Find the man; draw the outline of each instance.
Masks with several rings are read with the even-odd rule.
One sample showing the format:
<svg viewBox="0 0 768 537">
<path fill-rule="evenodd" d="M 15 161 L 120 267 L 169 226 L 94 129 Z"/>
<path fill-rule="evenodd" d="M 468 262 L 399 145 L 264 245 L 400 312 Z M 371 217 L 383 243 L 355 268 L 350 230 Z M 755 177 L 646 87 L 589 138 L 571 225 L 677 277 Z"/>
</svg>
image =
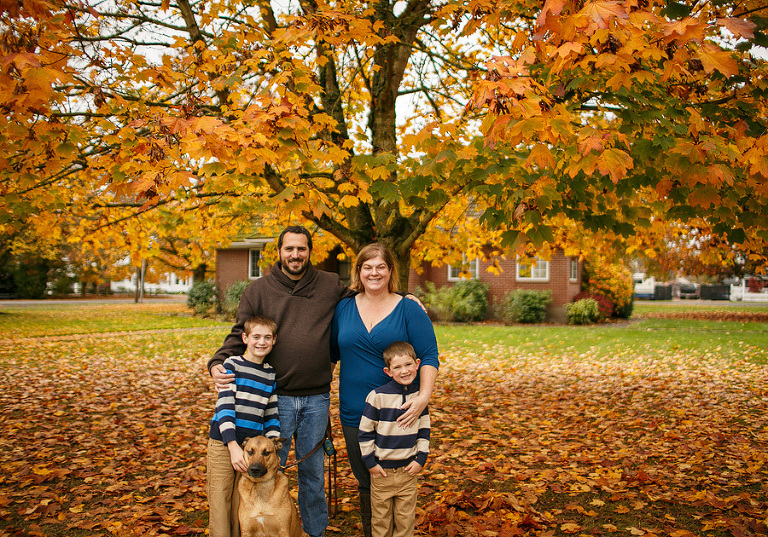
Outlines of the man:
<svg viewBox="0 0 768 537">
<path fill-rule="evenodd" d="M 281 437 L 288 438 L 279 453 L 282 466 L 286 463 L 293 435 L 296 439 L 295 456 L 299 461 L 323 440 L 329 418 L 330 390 L 332 367 L 330 359 L 330 326 L 336 304 L 343 298 L 354 295 L 340 280 L 337 274 L 317 270 L 311 263 L 312 240 L 309 231 L 301 226 L 288 226 L 278 238 L 279 262 L 273 266 L 270 274 L 253 281 L 245 290 L 239 304 L 236 321 L 222 346 L 208 362 L 208 368 L 218 389 L 225 389 L 234 375 L 227 374 L 222 364 L 227 357 L 243 353 L 242 331 L 244 321 L 256 315 L 265 315 L 272 318 L 278 326 L 279 343 L 274 346 L 269 360 L 276 374 Z M 298 465 L 299 505 L 304 531 L 312 537 L 322 536 L 328 523 L 323 466 L 324 451 L 320 449 Z"/>
</svg>

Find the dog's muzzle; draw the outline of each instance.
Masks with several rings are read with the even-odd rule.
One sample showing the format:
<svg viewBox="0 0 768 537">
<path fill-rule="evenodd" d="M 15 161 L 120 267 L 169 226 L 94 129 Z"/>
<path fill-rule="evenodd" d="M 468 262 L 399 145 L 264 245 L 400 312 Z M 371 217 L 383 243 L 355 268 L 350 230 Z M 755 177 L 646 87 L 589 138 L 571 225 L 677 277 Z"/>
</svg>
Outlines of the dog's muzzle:
<svg viewBox="0 0 768 537">
<path fill-rule="evenodd" d="M 267 473 L 267 469 L 264 465 L 260 464 L 253 464 L 248 467 L 247 472 L 249 476 L 255 478 L 259 478 L 263 476 Z"/>
</svg>

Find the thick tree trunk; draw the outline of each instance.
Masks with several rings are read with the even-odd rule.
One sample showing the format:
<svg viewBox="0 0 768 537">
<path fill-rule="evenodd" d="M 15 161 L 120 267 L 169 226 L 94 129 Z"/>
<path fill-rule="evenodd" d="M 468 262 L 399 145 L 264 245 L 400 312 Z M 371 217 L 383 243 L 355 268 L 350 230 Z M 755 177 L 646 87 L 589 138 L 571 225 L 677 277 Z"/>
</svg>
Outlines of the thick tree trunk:
<svg viewBox="0 0 768 537">
<path fill-rule="evenodd" d="M 402 292 L 409 291 L 408 284 L 410 269 L 410 250 L 403 253 L 399 253 L 396 251 L 393 252 L 398 273 L 398 289 Z"/>
<path fill-rule="evenodd" d="M 207 272 L 207 264 L 203 263 L 193 268 L 193 283 L 205 281 Z"/>
</svg>

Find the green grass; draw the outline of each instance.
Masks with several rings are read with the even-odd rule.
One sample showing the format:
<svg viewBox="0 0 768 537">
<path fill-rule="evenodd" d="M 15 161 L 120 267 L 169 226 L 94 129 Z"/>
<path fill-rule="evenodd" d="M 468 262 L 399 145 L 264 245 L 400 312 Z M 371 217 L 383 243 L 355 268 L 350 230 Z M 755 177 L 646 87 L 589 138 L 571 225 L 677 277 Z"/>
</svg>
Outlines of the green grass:
<svg viewBox="0 0 768 537">
<path fill-rule="evenodd" d="M 670 312 L 684 312 L 694 310 L 700 312 L 757 312 L 768 313 L 768 306 L 761 303 L 756 303 L 747 305 L 740 303 L 723 302 L 719 304 L 709 303 L 702 303 L 695 300 L 687 302 L 679 301 L 635 301 L 633 309 L 633 315 L 640 316 L 647 313 Z"/>
<path fill-rule="evenodd" d="M 768 306 L 704 306 L 694 302 L 682 304 L 662 303 L 636 303 L 633 318 L 627 321 L 591 326 L 543 325 L 521 325 L 507 326 L 488 324 L 471 325 L 453 324 L 435 325 L 441 351 L 485 353 L 498 357 L 531 354 L 581 356 L 631 356 L 633 352 L 648 355 L 663 355 L 671 351 L 684 351 L 699 355 L 713 355 L 760 364 L 768 364 L 768 323 L 690 319 L 642 318 L 647 314 L 659 313 L 706 312 L 716 317 L 718 312 L 768 312 Z M 143 331 L 147 330 L 204 328 L 221 329 L 211 339 L 221 341 L 231 323 L 217 319 L 193 317 L 184 303 L 153 303 L 135 304 L 126 302 L 102 304 L 75 302 L 71 304 L 42 304 L 30 306 L 0 305 L 0 331 L 2 339 Z M 89 342 L 84 345 L 90 352 L 99 343 Z M 193 339 L 204 336 L 190 334 L 182 337 Z"/>
<path fill-rule="evenodd" d="M 0 338 L 5 339 L 28 337 L 43 337 L 85 334 L 124 332 L 165 329 L 194 328 L 213 326 L 226 326 L 231 323 L 194 317 L 184 303 L 149 303 L 137 304 L 122 301 L 113 303 L 95 303 L 73 302 L 69 304 L 49 304 L 43 303 L 32 305 L 0 305 Z"/>
<path fill-rule="evenodd" d="M 633 352 L 654 356 L 663 356 L 672 351 L 684 351 L 699 355 L 714 355 L 739 361 L 744 360 L 759 364 L 768 364 L 768 323 L 759 323 L 724 321 L 706 321 L 682 319 L 641 319 L 591 326 L 541 325 L 519 325 L 511 326 L 489 325 L 439 325 L 435 327 L 441 349 L 462 352 L 484 353 L 495 356 L 530 354 L 581 356 L 603 356 L 610 357 L 622 355 L 632 356 Z"/>
</svg>

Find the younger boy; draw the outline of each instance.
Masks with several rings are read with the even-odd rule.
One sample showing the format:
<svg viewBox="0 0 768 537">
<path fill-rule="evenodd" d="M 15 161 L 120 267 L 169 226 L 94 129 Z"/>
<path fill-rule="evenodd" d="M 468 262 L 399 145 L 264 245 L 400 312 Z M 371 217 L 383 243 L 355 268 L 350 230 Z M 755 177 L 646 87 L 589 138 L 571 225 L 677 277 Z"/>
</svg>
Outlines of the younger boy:
<svg viewBox="0 0 768 537">
<path fill-rule="evenodd" d="M 426 407 L 416 424 L 409 428 L 402 428 L 396 420 L 404 412 L 400 406 L 419 394 L 412 385 L 417 375 L 420 361 L 411 345 L 407 342 L 397 341 L 387 347 L 383 354 L 385 365 L 384 372 L 393 380 L 369 393 L 359 428 L 359 441 L 363 459 L 371 474 L 371 485 L 372 537 L 412 537 L 414 533 L 415 510 L 417 498 L 418 476 L 426 462 L 429 450 L 430 424 L 428 411 Z"/>
<path fill-rule="evenodd" d="M 241 446 L 246 438 L 261 435 L 275 438 L 280 437 L 278 406 L 275 388 L 275 372 L 271 365 L 265 361 L 276 341 L 276 323 L 268 317 L 258 316 L 245 321 L 242 339 L 247 348 L 243 356 L 231 356 L 223 364 L 229 373 L 234 373 L 235 379 L 226 390 L 219 392 L 213 417 L 211 421 L 208 446 L 207 491 L 209 503 L 209 537 L 239 537 L 240 533 L 238 518 L 239 497 L 236 484 L 237 472 L 247 472 Z"/>
</svg>

